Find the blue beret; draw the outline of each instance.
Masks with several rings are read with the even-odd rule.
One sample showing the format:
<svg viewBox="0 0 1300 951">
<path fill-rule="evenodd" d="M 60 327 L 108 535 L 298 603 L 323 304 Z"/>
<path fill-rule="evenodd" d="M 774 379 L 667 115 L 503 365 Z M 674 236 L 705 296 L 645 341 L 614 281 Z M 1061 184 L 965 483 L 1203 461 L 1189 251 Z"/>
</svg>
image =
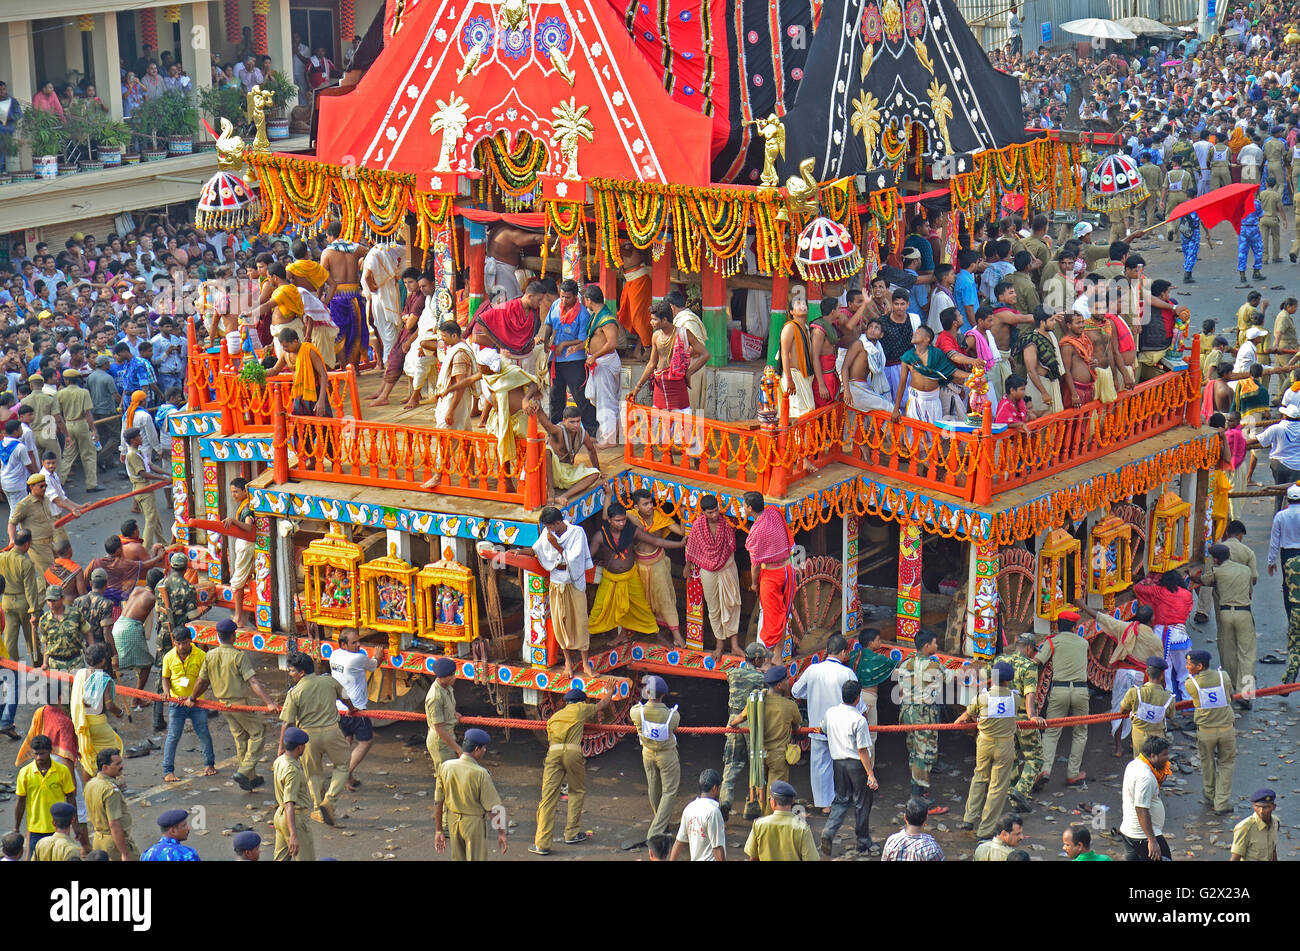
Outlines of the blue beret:
<svg viewBox="0 0 1300 951">
<path fill-rule="evenodd" d="M 75 817 L 76 813 L 76 807 L 71 804 L 64 801 L 54 803 L 50 807 L 50 814 L 53 819 L 60 821 L 68 821 Z"/>
<path fill-rule="evenodd" d="M 1198 649 L 1187 652 L 1187 659 L 1207 667 L 1211 664 L 1212 660 L 1211 654 L 1207 651 Z"/>
<path fill-rule="evenodd" d="M 158 826 L 162 829 L 170 828 L 179 824 L 188 818 L 188 812 L 183 809 L 171 809 L 164 812 L 158 817 L 157 822 Z"/>
<path fill-rule="evenodd" d="M 434 675 L 439 678 L 455 675 L 457 669 L 455 662 L 452 658 L 443 656 L 435 659 L 433 666 Z"/>
<path fill-rule="evenodd" d="M 589 699 L 587 694 L 582 690 L 578 688 L 572 688 L 565 693 L 563 698 L 567 703 L 582 702 L 587 702 Z"/>
<path fill-rule="evenodd" d="M 1011 664 L 1004 662 L 995 663 L 992 669 L 995 679 L 998 684 L 1008 684 L 1014 677 L 1014 669 Z"/>
<path fill-rule="evenodd" d="M 291 726 L 284 731 L 283 741 L 286 747 L 295 747 L 305 744 L 309 741 L 309 736 L 307 732 L 297 727 Z"/>
<path fill-rule="evenodd" d="M 653 698 L 658 699 L 662 698 L 668 694 L 668 686 L 664 678 L 655 675 L 646 678 L 644 685 L 646 690 Z"/>
<path fill-rule="evenodd" d="M 795 788 L 788 782 L 781 780 L 776 780 L 771 783 L 770 788 L 770 793 L 773 797 L 780 798 L 794 798 L 797 794 Z"/>
<path fill-rule="evenodd" d="M 1160 671 L 1167 670 L 1167 663 L 1161 656 L 1151 656 L 1146 659 L 1146 665 L 1149 669 L 1162 670 Z"/>
<path fill-rule="evenodd" d="M 233 847 L 235 852 L 241 852 L 259 849 L 261 842 L 261 837 L 254 831 L 250 830 L 246 830 L 235 835 L 233 839 Z"/>
<path fill-rule="evenodd" d="M 478 728 L 471 728 L 465 731 L 463 745 L 465 747 L 482 747 L 490 744 L 490 736 L 485 730 Z"/>
<path fill-rule="evenodd" d="M 789 672 L 784 666 L 774 665 L 764 672 L 764 683 L 770 686 L 778 684 L 788 678 Z"/>
<path fill-rule="evenodd" d="M 232 619 L 226 618 L 217 622 L 216 629 L 219 634 L 228 634 L 233 633 L 238 629 L 235 623 Z"/>
<path fill-rule="evenodd" d="M 1271 803 L 1275 802 L 1276 796 L 1274 790 L 1267 788 L 1261 788 L 1253 793 L 1250 799 L 1251 803 L 1263 802 L 1267 802 Z"/>
</svg>

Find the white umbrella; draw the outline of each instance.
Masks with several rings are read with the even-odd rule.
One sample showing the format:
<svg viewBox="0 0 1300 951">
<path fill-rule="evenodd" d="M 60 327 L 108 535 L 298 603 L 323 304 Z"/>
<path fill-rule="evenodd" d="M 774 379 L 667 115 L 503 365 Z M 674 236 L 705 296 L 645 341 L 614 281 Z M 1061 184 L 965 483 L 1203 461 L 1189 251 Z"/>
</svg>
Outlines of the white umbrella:
<svg viewBox="0 0 1300 951">
<path fill-rule="evenodd" d="M 1132 16 L 1119 19 L 1114 22 L 1140 36 L 1177 36 L 1179 32 L 1152 18 L 1137 16 Z"/>
<path fill-rule="evenodd" d="M 1074 34 L 1083 36 L 1116 40 L 1131 40 L 1137 38 L 1136 34 L 1113 21 L 1097 18 L 1083 18 L 1061 24 L 1061 29 Z"/>
</svg>

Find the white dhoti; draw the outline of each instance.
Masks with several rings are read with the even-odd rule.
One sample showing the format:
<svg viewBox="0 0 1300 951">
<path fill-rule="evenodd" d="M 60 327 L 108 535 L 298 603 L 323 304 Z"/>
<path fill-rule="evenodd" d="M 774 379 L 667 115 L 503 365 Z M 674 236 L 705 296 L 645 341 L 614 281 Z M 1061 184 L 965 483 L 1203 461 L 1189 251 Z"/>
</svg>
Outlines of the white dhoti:
<svg viewBox="0 0 1300 951">
<path fill-rule="evenodd" d="M 892 401 L 874 390 L 870 383 L 860 380 L 849 380 L 847 389 L 848 401 L 851 408 L 864 412 L 876 410 L 888 412 L 892 411 L 893 406 Z"/>
<path fill-rule="evenodd" d="M 790 419 L 794 420 L 812 411 L 815 407 L 812 378 L 796 369 L 792 368 L 787 375 L 783 374 L 782 379 L 782 389 L 789 395 Z M 793 391 L 787 390 L 787 378 L 793 381 Z"/>
<path fill-rule="evenodd" d="M 736 565 L 733 557 L 717 571 L 700 570 L 700 578 L 705 602 L 708 610 L 710 626 L 716 640 L 720 643 L 724 640 L 738 635 L 742 600 Z"/>
<path fill-rule="evenodd" d="M 1096 382 L 1094 394 L 1095 398 L 1103 403 L 1114 403 L 1118 397 L 1114 379 L 1114 374 L 1111 368 L 1096 367 Z"/>
<path fill-rule="evenodd" d="M 277 358 L 284 358 L 286 352 L 280 340 L 280 334 L 285 330 L 293 330 L 302 339 L 304 332 L 303 320 L 298 316 L 286 322 L 272 325 L 271 330 L 273 338 L 273 346 Z"/>
<path fill-rule="evenodd" d="M 304 329 L 308 340 L 320 353 L 327 369 L 332 370 L 337 367 L 338 345 L 338 327 L 333 322 L 326 306 L 313 292 L 300 288 L 299 292 L 304 306 Z"/>
<path fill-rule="evenodd" d="M 362 293 L 368 303 L 367 312 L 380 342 L 384 359 L 396 344 L 401 311 L 401 304 L 398 279 L 405 259 L 405 248 L 400 245 L 377 245 L 369 250 L 363 262 L 362 275 Z M 379 287 L 378 291 L 370 291 L 365 279 L 371 277 Z"/>
<path fill-rule="evenodd" d="M 595 407 L 598 431 L 597 442 L 603 444 L 612 444 L 621 441 L 619 430 L 621 383 L 619 377 L 621 370 L 621 363 L 617 353 L 608 353 L 597 359 L 594 366 L 590 367 L 583 394 Z"/>
<path fill-rule="evenodd" d="M 988 377 L 990 384 L 990 390 L 996 394 L 997 401 L 1001 401 L 1005 396 L 1006 390 L 1005 381 L 1012 373 L 1011 354 L 1009 350 L 998 349 L 998 355 L 999 359 L 989 368 Z"/>
<path fill-rule="evenodd" d="M 253 542 L 242 539 L 234 539 L 234 554 L 231 567 L 230 585 L 233 590 L 237 590 L 243 587 L 251 577 L 254 565 L 255 551 L 255 546 Z"/>
<path fill-rule="evenodd" d="M 922 422 L 935 423 L 943 417 L 943 403 L 939 390 L 929 391 L 921 391 L 909 385 L 906 402 L 905 413 L 908 417 Z"/>
<path fill-rule="evenodd" d="M 810 748 L 810 781 L 813 793 L 814 805 L 818 807 L 831 807 L 835 795 L 832 759 L 829 752 L 829 744 L 825 737 L 812 733 Z"/>
<path fill-rule="evenodd" d="M 1116 672 L 1112 691 L 1111 714 L 1117 714 L 1121 712 L 1121 703 L 1129 688 L 1140 687 L 1144 682 L 1145 678 L 1141 672 L 1131 668 L 1118 668 Z M 1121 738 L 1127 738 L 1131 732 L 1131 717 L 1122 718 L 1112 721 L 1111 728 L 1112 735 L 1119 731 Z"/>
<path fill-rule="evenodd" d="M 1027 400 L 1032 408 L 1039 413 L 1057 413 L 1063 410 L 1059 380 L 1049 380 L 1042 378 L 1043 385 L 1047 392 L 1047 398 L 1031 383 L 1026 389 Z"/>
</svg>

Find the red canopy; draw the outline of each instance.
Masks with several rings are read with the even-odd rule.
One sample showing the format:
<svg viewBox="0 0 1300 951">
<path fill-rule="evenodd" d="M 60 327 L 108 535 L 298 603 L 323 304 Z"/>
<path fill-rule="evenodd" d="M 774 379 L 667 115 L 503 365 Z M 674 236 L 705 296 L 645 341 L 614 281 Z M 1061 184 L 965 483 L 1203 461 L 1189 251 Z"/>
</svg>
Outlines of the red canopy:
<svg viewBox="0 0 1300 951">
<path fill-rule="evenodd" d="M 1221 222 L 1228 221 L 1239 235 L 1242 219 L 1253 210 L 1259 185 L 1252 183 L 1239 183 L 1221 187 L 1198 197 L 1183 201 L 1167 216 L 1172 220 L 1196 213 L 1207 229 L 1211 229 Z"/>
<path fill-rule="evenodd" d="M 474 171 L 474 146 L 483 139 L 507 131 L 512 145 L 523 131 L 548 145 L 548 164 L 541 174 L 559 176 L 568 169 L 554 140 L 554 106 L 573 100 L 593 127 L 592 140 L 579 142 L 578 173 L 584 179 L 603 177 L 665 184 L 708 185 L 713 119 L 672 100 L 607 0 L 542 0 L 524 5 L 477 0 L 422 0 L 407 4 L 397 36 L 388 38 L 378 60 L 347 95 L 319 99 L 318 158 L 325 162 L 418 174 L 420 190 L 447 191 L 455 187 L 454 174 L 434 172 L 442 150 L 442 129 L 430 122 L 443 105 L 465 101 L 449 165 L 456 172 Z"/>
</svg>

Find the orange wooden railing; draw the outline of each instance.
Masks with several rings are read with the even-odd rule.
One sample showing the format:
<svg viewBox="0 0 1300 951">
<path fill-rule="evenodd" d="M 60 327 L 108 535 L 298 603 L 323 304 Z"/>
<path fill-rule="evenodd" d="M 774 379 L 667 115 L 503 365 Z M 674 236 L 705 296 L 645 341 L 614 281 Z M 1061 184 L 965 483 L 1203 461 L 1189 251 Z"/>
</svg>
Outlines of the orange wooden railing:
<svg viewBox="0 0 1300 951">
<path fill-rule="evenodd" d="M 237 370 L 225 369 L 217 375 L 213 389 L 215 407 L 223 413 L 223 420 L 228 413 L 230 432 L 262 433 L 271 431 L 273 418 L 273 393 L 278 390 L 282 406 L 289 407 L 293 404 L 289 394 L 292 384 L 292 374 L 279 374 L 268 379 L 265 386 L 250 383 L 239 378 Z M 360 414 L 360 402 L 355 370 L 350 365 L 346 370 L 329 371 L 327 391 L 333 416 L 337 418 L 358 418 Z"/>
<path fill-rule="evenodd" d="M 765 479 L 774 462 L 775 446 L 771 434 L 762 429 L 720 422 L 695 415 L 658 409 L 638 404 L 628 397 L 624 406 L 624 460 L 629 464 L 653 471 L 682 476 L 742 491 L 765 489 Z"/>
</svg>

